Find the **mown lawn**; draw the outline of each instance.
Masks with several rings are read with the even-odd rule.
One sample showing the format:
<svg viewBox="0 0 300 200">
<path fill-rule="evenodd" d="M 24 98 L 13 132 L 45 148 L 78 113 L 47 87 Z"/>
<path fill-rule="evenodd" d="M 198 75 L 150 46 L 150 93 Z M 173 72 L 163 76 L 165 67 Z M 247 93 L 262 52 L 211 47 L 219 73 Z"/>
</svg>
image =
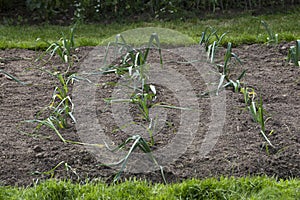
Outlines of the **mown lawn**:
<svg viewBox="0 0 300 200">
<path fill-rule="evenodd" d="M 102 44 L 108 38 L 124 31 L 141 27 L 156 27 L 167 28 L 178 31 L 189 36 L 197 42 L 199 42 L 202 33 L 206 27 L 213 27 L 218 30 L 218 33 L 228 32 L 226 38 L 224 38 L 223 43 L 226 44 L 229 40 L 234 45 L 256 43 L 265 43 L 268 36 L 268 33 L 262 25 L 261 20 L 265 21 L 269 26 L 273 34 L 278 33 L 279 41 L 292 41 L 300 38 L 299 12 L 295 11 L 287 14 L 279 14 L 255 16 L 247 15 L 240 15 L 233 18 L 221 18 L 201 20 L 197 19 L 185 21 L 175 21 L 163 22 L 159 21 L 149 22 L 140 22 L 124 24 L 119 24 L 115 23 L 109 24 L 81 24 L 77 27 L 76 34 L 77 46 L 93 46 Z M 36 42 L 36 38 L 41 38 L 51 42 L 55 41 L 61 37 L 61 33 L 63 32 L 67 34 L 70 27 L 66 26 L 65 27 L 52 25 L 34 26 L 30 26 L 26 25 L 22 26 L 0 26 L 0 48 L 25 48 L 34 49 L 43 47 L 44 49 L 47 45 L 42 42 Z"/>
</svg>

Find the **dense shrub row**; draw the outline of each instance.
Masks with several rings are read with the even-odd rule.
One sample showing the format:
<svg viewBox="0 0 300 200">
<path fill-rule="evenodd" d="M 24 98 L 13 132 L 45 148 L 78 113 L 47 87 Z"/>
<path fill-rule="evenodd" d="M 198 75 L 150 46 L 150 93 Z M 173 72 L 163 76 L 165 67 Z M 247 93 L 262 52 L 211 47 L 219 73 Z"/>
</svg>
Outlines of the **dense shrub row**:
<svg viewBox="0 0 300 200">
<path fill-rule="evenodd" d="M 277 7 L 282 8 L 293 5 L 300 4 L 300 0 L 195 0 L 191 1 L 179 0 L 172 0 L 168 1 L 164 0 L 138 0 L 134 1 L 118 0 L 38 0 L 28 0 L 24 1 L 14 0 L 0 0 L 0 11 L 2 14 L 14 10 L 23 10 L 23 14 L 31 14 L 30 18 L 40 20 L 51 20 L 51 19 L 59 16 L 75 19 L 94 21 L 105 19 L 120 19 L 125 16 L 129 17 L 140 16 L 151 18 L 161 18 L 173 16 L 175 17 L 182 16 L 190 16 L 191 13 L 195 14 L 203 13 L 203 11 L 211 13 L 235 9 L 240 11 L 249 10 L 258 10 Z"/>
</svg>

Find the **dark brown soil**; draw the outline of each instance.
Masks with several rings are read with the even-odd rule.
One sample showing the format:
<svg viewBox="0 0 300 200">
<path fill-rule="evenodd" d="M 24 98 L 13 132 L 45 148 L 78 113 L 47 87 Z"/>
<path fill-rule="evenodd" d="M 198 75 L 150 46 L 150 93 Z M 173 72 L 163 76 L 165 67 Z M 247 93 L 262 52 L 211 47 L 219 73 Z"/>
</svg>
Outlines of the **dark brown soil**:
<svg viewBox="0 0 300 200">
<path fill-rule="evenodd" d="M 195 146 L 203 140 L 203 134 L 207 128 L 208 117 L 210 113 L 209 106 L 209 98 L 199 98 L 198 102 L 202 111 L 200 127 L 195 136 L 195 140 L 179 158 L 164 167 L 166 178 L 169 183 L 193 177 L 198 178 L 229 176 L 265 175 L 283 178 L 300 177 L 300 98 L 300 68 L 286 63 L 285 58 L 291 44 L 284 43 L 276 46 L 270 46 L 258 44 L 240 46 L 232 50 L 244 61 L 243 69 L 248 69 L 244 82 L 255 89 L 262 97 L 266 111 L 271 118 L 267 123 L 267 130 L 274 130 L 273 135 L 267 135 L 276 148 L 270 148 L 266 152 L 266 143 L 260 132 L 259 126 L 252 119 L 244 104 L 242 95 L 229 90 L 222 91 L 226 96 L 226 119 L 222 134 L 213 149 L 203 157 L 197 157 Z M 37 172 L 46 172 L 63 162 L 72 168 L 67 169 L 65 164 L 59 165 L 52 177 L 70 179 L 82 182 L 96 178 L 111 181 L 116 171 L 108 167 L 99 166 L 100 162 L 83 146 L 63 143 L 52 130 L 45 128 L 33 135 L 27 135 L 34 129 L 35 124 L 21 122 L 25 120 L 34 119 L 39 111 L 49 105 L 56 81 L 46 73 L 36 69 L 33 61 L 39 53 L 29 50 L 12 49 L 0 51 L 0 68 L 16 76 L 23 81 L 32 84 L 28 86 L 22 86 L 1 74 L 0 75 L 0 185 L 29 185 L 37 181 L 51 177 L 51 174 L 42 174 Z M 98 84 L 102 85 L 97 92 L 97 111 L 99 123 L 104 124 L 106 133 L 117 145 L 131 135 L 122 134 L 122 130 L 113 122 L 110 107 L 104 104 L 102 100 L 110 96 L 113 86 L 104 87 L 103 83 L 117 80 L 114 74 L 101 77 Z M 153 149 L 162 147 L 168 144 L 173 138 L 172 134 L 176 133 L 179 122 L 178 116 L 183 111 L 171 109 L 166 113 L 169 126 L 162 128 L 155 138 L 157 142 Z M 169 62 L 170 67 L 176 68 L 193 83 L 194 90 L 200 94 L 207 89 L 203 81 L 195 71 L 189 70 L 189 65 Z M 144 178 L 156 182 L 162 182 L 160 171 L 146 173 L 125 173 L 123 177 L 133 177 Z M 158 94 L 162 94 L 158 100 L 174 105 L 179 105 L 172 93 L 162 86 L 157 85 Z M 74 125 L 68 129 L 61 131 L 65 138 L 72 140 L 80 141 Z M 93 47 L 83 47 L 78 50 L 79 64 Z M 145 123 L 138 118 L 136 107 L 130 107 L 132 115 L 137 123 Z M 185 61 L 173 55 L 165 53 L 164 60 Z M 156 59 L 155 55 L 150 62 Z"/>
</svg>

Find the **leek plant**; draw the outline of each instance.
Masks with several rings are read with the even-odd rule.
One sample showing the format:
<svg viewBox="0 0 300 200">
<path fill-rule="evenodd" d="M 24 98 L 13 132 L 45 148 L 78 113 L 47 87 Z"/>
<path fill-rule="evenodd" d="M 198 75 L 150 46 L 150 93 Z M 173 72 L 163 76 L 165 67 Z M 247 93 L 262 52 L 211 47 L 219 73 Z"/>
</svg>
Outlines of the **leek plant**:
<svg viewBox="0 0 300 200">
<path fill-rule="evenodd" d="M 106 144 L 105 144 L 108 149 L 113 152 L 117 151 L 125 147 L 126 147 L 126 145 L 130 144 L 130 148 L 125 157 L 120 160 L 116 163 L 109 164 L 105 164 L 105 166 L 116 166 L 121 165 L 121 168 L 115 176 L 113 180 L 113 182 L 115 182 L 119 180 L 122 173 L 123 173 L 127 163 L 130 157 L 134 150 L 138 148 L 139 149 L 144 153 L 147 154 L 153 163 L 160 168 L 160 171 L 163 179 L 166 184 L 167 182 L 164 175 L 163 167 L 159 165 L 157 161 L 153 155 L 150 147 L 145 139 L 139 135 L 134 135 L 130 137 L 126 139 L 127 140 L 118 146 L 116 148 L 112 149 Z"/>
<path fill-rule="evenodd" d="M 217 66 L 219 70 L 220 72 L 221 70 L 219 82 L 216 92 L 216 95 L 218 95 L 219 91 L 222 89 L 229 87 L 233 87 L 234 91 L 237 92 L 238 92 L 241 85 L 240 80 L 245 76 L 246 70 L 243 70 L 241 73 L 235 80 L 231 78 L 230 69 L 231 59 L 233 58 L 241 65 L 242 63 L 238 56 L 234 53 L 232 51 L 232 44 L 229 42 L 227 46 L 227 49 L 224 58 L 224 63 L 222 64 L 218 64 Z"/>
<path fill-rule="evenodd" d="M 78 59 L 74 52 L 76 47 L 75 44 L 74 34 L 76 27 L 76 23 L 70 30 L 70 31 L 67 37 L 64 33 L 62 33 L 62 37 L 57 41 L 52 43 L 48 41 L 38 38 L 37 41 L 42 41 L 46 43 L 48 47 L 44 53 L 40 56 L 39 56 L 37 60 L 39 60 L 45 56 L 46 54 L 50 54 L 48 61 L 55 55 L 57 55 L 64 64 L 67 64 L 67 69 L 64 71 L 68 72 L 71 67 L 73 66 L 74 62 Z"/>
<path fill-rule="evenodd" d="M 114 73 L 118 75 L 122 75 L 126 74 L 133 84 L 127 87 L 133 88 L 133 92 L 130 99 L 118 100 L 106 99 L 106 102 L 112 103 L 115 102 L 129 102 L 137 105 L 143 119 L 150 123 L 149 109 L 156 97 L 156 89 L 154 85 L 147 83 L 147 74 L 149 65 L 147 63 L 148 56 L 151 49 L 154 43 L 153 44 L 154 39 L 157 45 L 160 57 L 160 64 L 163 65 L 162 57 L 158 35 L 154 32 L 150 37 L 147 48 L 143 50 L 141 49 L 136 49 L 127 44 L 125 40 L 122 35 L 117 35 L 115 43 L 111 43 L 108 45 L 115 45 L 120 44 L 121 46 L 120 53 L 124 49 L 128 52 L 123 56 L 120 64 L 110 65 L 103 70 L 103 74 Z M 118 42 L 119 39 L 122 40 L 122 44 Z"/>
<path fill-rule="evenodd" d="M 269 118 L 266 118 L 265 120 L 265 111 L 263 106 L 263 102 L 261 96 L 259 101 L 256 101 L 255 99 L 257 95 L 254 90 L 254 89 L 247 87 L 243 87 L 242 89 L 241 87 L 241 92 L 244 96 L 244 100 L 246 105 L 247 105 L 247 108 L 251 114 L 254 121 L 260 125 L 260 132 L 264 138 L 271 147 L 275 148 L 275 147 L 268 138 L 267 135 L 265 125 Z M 267 134 L 270 135 L 275 131 L 272 130 Z"/>
<path fill-rule="evenodd" d="M 64 75 L 60 73 L 52 73 L 48 71 L 47 72 L 49 73 L 53 76 L 57 78 L 58 81 L 59 79 L 59 86 L 56 86 L 53 93 L 52 98 L 50 105 L 40 112 L 37 117 L 38 118 L 41 113 L 46 110 L 50 112 L 49 116 L 42 120 L 38 119 L 31 120 L 27 120 L 27 122 L 38 123 L 38 126 L 35 128 L 38 129 L 43 125 L 48 127 L 55 131 L 55 132 L 64 143 L 67 141 L 63 138 L 63 137 L 59 131 L 59 129 L 65 129 L 69 127 L 68 124 L 68 119 L 71 119 L 73 123 L 76 123 L 76 120 L 73 115 L 74 106 L 72 102 L 72 100 L 69 94 L 69 84 L 74 82 L 73 81 L 78 78 L 74 75 L 67 77 Z"/>
<path fill-rule="evenodd" d="M 27 84 L 21 81 L 17 78 L 9 73 L 1 69 L 0 70 L 0 74 L 3 74 L 8 77 L 8 78 L 13 80 L 18 83 L 22 85 L 26 85 Z"/>
<path fill-rule="evenodd" d="M 201 35 L 200 44 L 200 45 L 204 45 L 205 49 L 207 53 L 207 59 L 213 64 L 216 52 L 216 51 L 219 45 L 221 44 L 222 40 L 227 33 L 228 32 L 226 32 L 219 36 L 217 33 L 217 30 L 211 27 L 207 27 Z"/>
<path fill-rule="evenodd" d="M 261 24 L 264 28 L 268 35 L 267 40 L 267 44 L 278 44 L 278 34 L 273 32 L 273 30 L 269 27 L 268 23 L 263 20 L 259 21 L 261 22 Z"/>
<path fill-rule="evenodd" d="M 298 40 L 297 39 L 296 44 L 295 46 L 291 46 L 288 53 L 287 61 L 290 62 L 294 63 L 296 66 L 300 66 L 300 40 Z"/>
</svg>

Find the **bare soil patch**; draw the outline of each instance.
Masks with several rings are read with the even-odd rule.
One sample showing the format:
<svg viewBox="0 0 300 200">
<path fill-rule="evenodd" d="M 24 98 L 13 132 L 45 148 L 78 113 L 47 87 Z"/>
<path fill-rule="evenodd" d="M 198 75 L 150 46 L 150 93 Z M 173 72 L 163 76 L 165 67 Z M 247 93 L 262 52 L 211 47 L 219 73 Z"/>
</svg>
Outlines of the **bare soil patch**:
<svg viewBox="0 0 300 200">
<path fill-rule="evenodd" d="M 270 46 L 258 44 L 240 46 L 232 50 L 244 61 L 243 68 L 248 69 L 244 81 L 256 89 L 262 96 L 265 108 L 271 118 L 266 125 L 268 130 L 274 129 L 274 133 L 268 137 L 276 147 L 267 153 L 264 146 L 265 141 L 259 132 L 259 128 L 252 119 L 248 111 L 244 109 L 243 96 L 230 90 L 225 90 L 226 94 L 226 120 L 223 133 L 219 138 L 217 143 L 209 154 L 202 158 L 195 157 L 196 149 L 190 146 L 184 154 L 174 162 L 164 167 L 167 181 L 172 182 L 194 177 L 199 178 L 227 176 L 268 175 L 283 178 L 300 177 L 300 85 L 300 68 L 286 63 L 285 58 L 291 43 L 283 43 L 276 46 Z M 19 122 L 30 119 L 34 119 L 38 112 L 50 103 L 53 90 L 56 84 L 54 79 L 46 73 L 34 68 L 33 60 L 38 55 L 35 51 L 16 49 L 0 50 L 0 68 L 18 77 L 25 82 L 32 83 L 32 86 L 22 86 L 0 74 L 0 185 L 29 185 L 36 181 L 48 178 L 52 175 L 36 173 L 49 171 L 62 161 L 71 166 L 74 171 L 65 169 L 63 164 L 55 170 L 54 178 L 65 178 L 83 182 L 88 179 L 98 178 L 110 181 L 116 172 L 109 167 L 99 166 L 99 163 L 90 152 L 80 145 L 64 144 L 50 129 L 44 128 L 39 132 L 39 136 L 22 134 L 20 130 L 32 130 L 35 126 L 31 124 Z M 113 132 L 116 126 L 111 117 L 109 109 L 104 111 L 102 105 L 103 101 L 99 101 L 97 109 L 99 121 L 107 127 L 107 134 L 117 142 L 124 141 L 128 135 L 124 135 L 121 131 Z M 157 136 L 158 144 L 155 148 L 168 144 L 172 139 L 172 132 L 176 132 L 179 110 L 171 110 L 168 114 L 168 121 L 174 125 L 164 129 Z M 203 92 L 206 88 L 196 72 L 189 70 L 187 63 L 171 67 L 182 68 L 182 72 L 196 86 L 199 93 Z M 199 130 L 199 142 L 204 138 L 200 131 L 205 132 L 207 128 L 205 124 L 210 111 L 208 109 L 209 100 L 199 99 L 200 107 L 203 111 L 202 126 Z M 150 173 L 138 174 L 125 173 L 124 177 L 135 176 L 157 182 L 163 181 L 159 171 Z M 176 99 L 172 99 L 172 93 L 158 86 L 158 92 L 165 94 L 159 99 L 176 105 Z M 75 126 L 61 132 L 66 138 L 78 141 Z M 79 65 L 93 47 L 81 47 L 78 52 L 80 61 L 75 65 Z M 109 97 L 112 87 L 100 88 L 97 94 L 99 98 Z M 102 78 L 99 83 L 115 79 L 112 75 Z M 165 54 L 164 60 L 181 59 Z M 168 133 L 166 138 L 164 132 Z M 137 115 L 133 112 L 133 116 Z"/>
</svg>

